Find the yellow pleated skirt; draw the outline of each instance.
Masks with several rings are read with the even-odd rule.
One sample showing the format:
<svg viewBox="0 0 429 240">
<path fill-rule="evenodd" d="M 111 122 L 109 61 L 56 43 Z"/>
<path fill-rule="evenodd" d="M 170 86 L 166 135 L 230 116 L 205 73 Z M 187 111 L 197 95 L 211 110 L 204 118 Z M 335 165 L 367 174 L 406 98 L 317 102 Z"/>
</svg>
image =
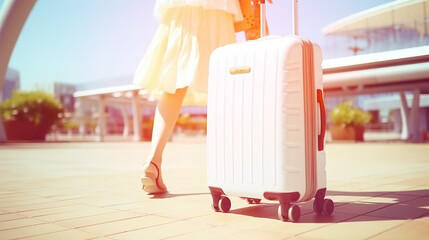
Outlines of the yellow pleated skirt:
<svg viewBox="0 0 429 240">
<path fill-rule="evenodd" d="M 136 71 L 134 78 L 135 83 L 147 89 L 155 98 L 160 96 L 164 92 L 174 94 L 178 89 L 189 87 L 183 105 L 205 105 L 207 100 L 207 85 L 209 62 L 209 58 L 212 51 L 216 48 L 236 41 L 232 14 L 220 10 L 208 9 L 201 7 L 175 7 L 167 10 L 161 20 L 161 23 L 154 37 Z"/>
</svg>

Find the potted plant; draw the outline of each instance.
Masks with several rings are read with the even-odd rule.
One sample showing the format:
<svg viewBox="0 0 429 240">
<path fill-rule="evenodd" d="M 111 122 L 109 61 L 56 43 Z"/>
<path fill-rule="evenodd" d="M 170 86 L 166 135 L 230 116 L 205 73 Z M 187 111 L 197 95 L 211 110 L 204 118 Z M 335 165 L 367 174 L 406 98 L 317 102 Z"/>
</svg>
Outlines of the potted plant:
<svg viewBox="0 0 429 240">
<path fill-rule="evenodd" d="M 367 113 L 360 109 L 353 107 L 353 102 L 349 100 L 341 103 L 331 110 L 330 115 L 333 124 L 331 124 L 329 128 L 333 140 L 347 140 L 364 141 L 364 125 L 371 120 L 371 114 Z"/>
<path fill-rule="evenodd" d="M 62 124 L 63 129 L 67 132 L 68 135 L 72 135 L 74 133 L 78 131 L 79 127 L 79 122 L 71 120 L 67 121 Z"/>
<path fill-rule="evenodd" d="M 152 138 L 152 134 L 154 121 L 154 117 L 148 117 L 150 118 L 144 117 L 143 116 L 142 131 L 142 140 L 145 141 L 150 141 Z"/>
<path fill-rule="evenodd" d="M 12 97 L 0 103 L 0 108 L 1 116 L 3 120 L 7 136 L 9 140 L 44 140 L 46 135 L 54 124 L 58 122 L 62 116 L 64 111 L 63 106 L 56 98 L 49 94 L 41 91 L 17 91 L 12 94 Z"/>
</svg>

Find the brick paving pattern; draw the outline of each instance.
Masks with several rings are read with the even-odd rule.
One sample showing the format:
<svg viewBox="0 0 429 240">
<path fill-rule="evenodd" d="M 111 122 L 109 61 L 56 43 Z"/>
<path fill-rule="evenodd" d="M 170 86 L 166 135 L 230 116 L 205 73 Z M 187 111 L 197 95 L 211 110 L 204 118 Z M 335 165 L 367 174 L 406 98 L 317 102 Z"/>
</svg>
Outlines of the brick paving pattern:
<svg viewBox="0 0 429 240">
<path fill-rule="evenodd" d="M 204 141 L 173 141 L 166 147 L 163 170 L 169 193 L 161 196 L 148 196 L 140 189 L 139 176 L 143 158 L 148 152 L 149 142 L 107 142 L 21 143 L 0 145 L 0 239 L 196 239 L 346 239 L 429 239 L 429 144 L 387 143 L 327 143 L 328 197 L 334 200 L 336 209 L 331 217 L 314 215 L 311 202 L 300 205 L 302 213 L 299 223 L 281 222 L 277 216 L 277 203 L 263 200 L 260 205 L 251 205 L 237 197 L 231 197 L 232 207 L 230 213 L 214 213 L 210 206 L 212 201 L 206 183 L 206 146 Z"/>
</svg>

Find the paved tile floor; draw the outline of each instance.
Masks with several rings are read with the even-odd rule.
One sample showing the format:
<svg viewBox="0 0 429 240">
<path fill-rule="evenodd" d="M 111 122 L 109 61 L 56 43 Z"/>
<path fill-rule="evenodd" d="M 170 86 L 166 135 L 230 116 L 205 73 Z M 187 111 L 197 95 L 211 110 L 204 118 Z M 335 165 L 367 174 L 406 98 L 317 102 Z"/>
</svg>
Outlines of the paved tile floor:
<svg viewBox="0 0 429 240">
<path fill-rule="evenodd" d="M 119 142 L 97 143 L 93 142 L 75 143 L 28 143 L 0 145 L 0 239 L 196 239 L 300 239 L 429 239 L 429 144 L 385 143 L 327 143 L 328 196 L 335 201 L 336 210 L 332 216 L 314 216 L 311 203 L 301 204 L 302 216 L 299 223 L 282 222 L 277 219 L 277 206 L 276 202 L 264 201 L 258 205 L 249 205 L 238 197 L 231 197 L 232 205 L 230 213 L 214 213 L 210 207 L 211 199 L 206 183 L 205 141 L 173 141 L 167 147 L 164 158 L 164 177 L 170 193 L 160 196 L 149 196 L 140 190 L 139 173 L 142 160 L 148 151 L 149 143 Z"/>
</svg>

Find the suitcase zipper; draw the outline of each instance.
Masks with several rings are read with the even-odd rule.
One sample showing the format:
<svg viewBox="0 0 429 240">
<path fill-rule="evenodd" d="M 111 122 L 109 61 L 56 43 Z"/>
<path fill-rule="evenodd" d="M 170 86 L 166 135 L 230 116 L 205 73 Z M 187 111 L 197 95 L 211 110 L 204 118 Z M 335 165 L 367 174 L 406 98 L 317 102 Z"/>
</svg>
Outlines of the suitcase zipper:
<svg viewBox="0 0 429 240">
<path fill-rule="evenodd" d="M 315 124 L 316 126 L 316 111 L 315 104 L 316 100 L 315 95 L 315 86 L 313 45 L 308 39 L 301 39 L 302 43 L 303 58 L 303 62 L 304 106 L 305 136 L 305 151 L 306 191 L 301 201 L 307 201 L 313 198 L 317 187 L 317 177 L 316 144 L 315 134 L 316 132 Z"/>
</svg>

